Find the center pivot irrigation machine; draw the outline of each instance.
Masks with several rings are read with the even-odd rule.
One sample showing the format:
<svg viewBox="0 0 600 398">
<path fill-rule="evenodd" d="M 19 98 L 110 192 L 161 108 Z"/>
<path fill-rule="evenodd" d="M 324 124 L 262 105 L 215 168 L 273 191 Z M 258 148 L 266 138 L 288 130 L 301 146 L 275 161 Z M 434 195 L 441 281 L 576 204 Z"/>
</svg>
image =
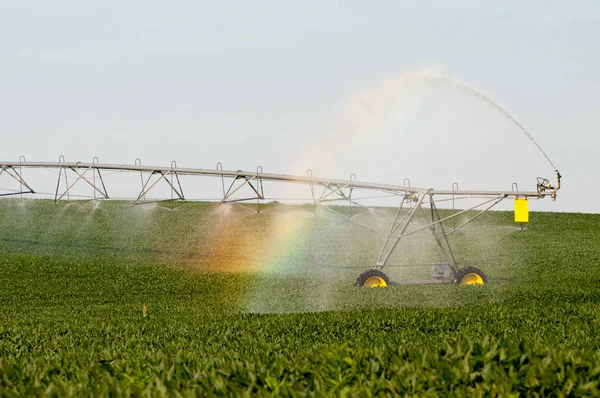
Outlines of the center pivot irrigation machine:
<svg viewBox="0 0 600 398">
<path fill-rule="evenodd" d="M 443 258 L 442 262 L 431 264 L 432 277 L 428 280 L 396 282 L 394 284 L 435 284 L 439 283 L 482 284 L 486 282 L 486 275 L 479 269 L 472 266 L 463 266 L 457 261 L 449 238 L 452 234 L 508 198 L 514 199 L 516 222 L 528 222 L 528 200 L 550 197 L 555 201 L 560 185 L 561 174 L 556 170 L 557 183 L 554 187 L 548 179 L 538 178 L 536 191 L 518 191 L 516 184 L 508 191 L 461 191 L 455 183 L 451 190 L 438 190 L 412 187 L 407 179 L 402 186 L 356 181 L 355 174 L 348 180 L 344 180 L 313 177 L 310 168 L 304 176 L 263 173 L 260 165 L 255 172 L 224 170 L 220 162 L 215 169 L 179 168 L 174 161 L 170 167 L 143 166 L 138 158 L 133 165 L 101 164 L 96 157 L 92 163 L 69 163 L 61 156 L 59 162 L 27 162 L 23 156 L 18 162 L 0 162 L 0 178 L 4 173 L 18 182 L 20 189 L 12 191 L 4 190 L 1 196 L 32 194 L 37 192 L 25 181 L 23 170 L 29 168 L 50 169 L 58 172 L 54 202 L 58 203 L 68 197 L 76 184 L 88 184 L 94 192 L 90 199 L 109 199 L 109 194 L 102 173 L 125 172 L 139 173 L 142 177 L 140 194 L 133 200 L 133 205 L 155 202 L 145 198 L 161 182 L 167 185 L 171 193 L 171 200 L 186 200 L 180 179 L 183 176 L 199 176 L 220 178 L 222 186 L 222 197 L 217 203 L 256 201 L 256 211 L 260 212 L 261 202 L 273 200 L 265 195 L 263 182 L 271 182 L 304 184 L 309 187 L 311 196 L 308 200 L 336 214 L 375 232 L 381 234 L 383 244 L 374 265 L 360 274 L 354 285 L 368 287 L 385 287 L 392 283 L 384 272 L 385 267 L 402 265 L 391 263 L 392 254 L 400 250 L 407 237 L 420 232 L 427 233 L 433 238 Z M 363 200 L 352 195 L 358 190 L 373 191 L 397 198 L 399 204 L 394 217 L 382 215 L 374 208 L 366 205 Z M 365 224 L 326 205 L 338 201 L 343 201 L 350 206 L 357 206 L 385 221 L 386 229 L 381 230 Z M 477 203 L 469 208 L 454 211 L 451 215 L 441 217 L 436 203 L 467 198 Z M 247 197 L 239 197 L 243 189 L 251 194 Z M 451 227 L 446 223 L 452 219 L 455 225 Z M 456 224 L 460 215 L 460 226 Z"/>
</svg>

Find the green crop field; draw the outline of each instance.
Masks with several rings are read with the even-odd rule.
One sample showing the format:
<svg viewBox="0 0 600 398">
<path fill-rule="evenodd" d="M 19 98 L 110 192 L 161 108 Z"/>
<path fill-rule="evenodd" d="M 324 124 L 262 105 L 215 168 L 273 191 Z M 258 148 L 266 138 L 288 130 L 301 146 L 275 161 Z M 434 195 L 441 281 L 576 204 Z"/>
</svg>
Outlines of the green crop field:
<svg viewBox="0 0 600 398">
<path fill-rule="evenodd" d="M 314 218 L 312 207 L 268 205 L 257 215 L 248 207 L 194 203 L 133 207 L 121 202 L 55 204 L 42 200 L 0 200 L 0 396 L 41 395 L 240 395 L 473 396 L 600 395 L 600 214 L 532 213 L 532 221 L 523 232 L 514 225 L 511 212 L 489 212 L 454 238 L 459 261 L 476 264 L 487 273 L 490 282 L 483 286 L 394 286 L 383 289 L 362 289 L 351 286 L 359 273 L 373 264 L 381 241 L 374 233 L 321 209 Z M 405 250 L 407 259 L 429 261 L 435 256 L 425 238 L 415 238 Z M 390 269 L 392 280 L 430 272 L 416 267 L 412 270 Z"/>
</svg>

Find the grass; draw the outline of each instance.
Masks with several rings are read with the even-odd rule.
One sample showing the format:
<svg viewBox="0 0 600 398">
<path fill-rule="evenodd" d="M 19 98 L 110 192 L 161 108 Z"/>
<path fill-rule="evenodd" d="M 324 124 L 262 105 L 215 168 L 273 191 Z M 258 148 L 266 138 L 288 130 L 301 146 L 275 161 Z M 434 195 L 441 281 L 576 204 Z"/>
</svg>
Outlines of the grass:
<svg viewBox="0 0 600 398">
<path fill-rule="evenodd" d="M 535 213 L 525 232 L 514 228 L 511 212 L 492 212 L 480 218 L 473 228 L 455 236 L 457 255 L 462 262 L 476 261 L 490 278 L 490 283 L 482 287 L 432 286 L 406 286 L 383 289 L 358 289 L 351 286 L 358 273 L 373 262 L 380 240 L 367 230 L 322 210 L 315 218 L 309 217 L 310 208 L 271 206 L 257 216 L 242 205 L 224 208 L 200 203 L 136 209 L 118 202 L 57 205 L 41 200 L 24 202 L 8 200 L 0 203 L 0 396 L 35 395 L 334 395 L 451 395 L 456 396 L 507 395 L 600 395 L 600 215 Z M 404 256 L 429 260 L 434 253 L 423 239 L 414 239 Z M 400 270 L 390 269 L 392 278 L 406 277 Z"/>
</svg>

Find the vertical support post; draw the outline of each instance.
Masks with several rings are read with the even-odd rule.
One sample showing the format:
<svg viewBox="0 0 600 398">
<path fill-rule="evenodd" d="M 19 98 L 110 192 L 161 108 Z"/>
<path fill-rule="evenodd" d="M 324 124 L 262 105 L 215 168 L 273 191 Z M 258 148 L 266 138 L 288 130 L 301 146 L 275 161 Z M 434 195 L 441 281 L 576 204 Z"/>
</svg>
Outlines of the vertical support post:
<svg viewBox="0 0 600 398">
<path fill-rule="evenodd" d="M 399 235 L 385 256 L 384 255 L 389 239 L 385 243 L 380 254 L 377 264 L 380 270 L 385 266 L 391 255 L 402 238 L 414 216 L 416 212 L 421 206 L 427 193 L 421 193 L 421 194 L 416 204 L 409 212 L 398 227 L 402 226 Z M 394 230 L 394 226 L 392 226 L 392 231 Z M 387 236 L 391 237 L 392 233 Z"/>
<path fill-rule="evenodd" d="M 432 222 L 431 229 L 436 242 L 447 262 L 451 264 L 455 272 L 458 271 L 458 266 L 447 235 L 444 229 L 443 224 L 436 205 L 433 198 L 433 194 L 430 194 L 431 222 Z M 444 237 L 446 248 L 442 243 L 438 236 L 437 237 L 436 222 L 439 227 L 443 237 Z"/>
<path fill-rule="evenodd" d="M 452 207 L 454 211 L 455 209 L 455 194 L 458 190 L 459 188 L 458 183 L 454 182 L 452 186 Z"/>
<path fill-rule="evenodd" d="M 171 171 L 170 175 L 171 189 L 171 200 L 175 199 L 174 198 L 173 179 L 173 172 L 176 167 L 177 169 L 177 164 L 175 160 L 174 159 L 171 163 Z"/>
<path fill-rule="evenodd" d="M 59 163 L 61 163 L 61 168 L 59 169 L 59 173 L 56 190 L 55 197 L 55 204 L 58 204 L 58 193 L 60 188 L 60 184 L 64 170 L 65 185 L 65 189 L 68 190 L 68 186 L 67 175 L 66 167 L 64 166 L 65 160 L 64 155 L 60 155 L 59 158 Z M 67 197 L 69 201 L 70 199 L 70 195 L 67 191 Z"/>
<path fill-rule="evenodd" d="M 221 174 L 222 187 L 223 197 L 224 198 L 226 197 L 224 180 L 224 176 L 225 175 Z M 221 162 L 218 162 L 216 166 L 216 170 L 221 171 L 223 170 L 223 166 Z"/>
<path fill-rule="evenodd" d="M 143 177 L 143 173 L 140 169 L 140 175 L 142 191 L 140 192 L 144 192 L 144 188 L 145 186 Z M 142 165 L 141 160 L 140 158 L 136 158 L 134 161 L 134 165 L 136 166 L 140 166 Z M 145 199 L 145 192 L 142 198 L 144 201 Z"/>
<path fill-rule="evenodd" d="M 99 162 L 99 161 L 98 157 L 94 157 L 92 161 L 92 170 L 93 188 L 93 197 L 95 202 L 97 200 L 96 195 L 96 175 L 97 167 L 96 167 Z"/>
<path fill-rule="evenodd" d="M 260 193 L 257 197 L 257 213 L 260 213 L 260 201 L 263 196 L 264 198 L 264 193 L 262 183 L 262 174 L 263 170 L 262 166 L 258 165 L 257 168 L 256 176 L 258 181 L 257 182 L 257 189 Z"/>
<path fill-rule="evenodd" d="M 453 215 L 455 211 L 455 195 L 456 193 L 459 189 L 458 183 L 454 182 L 452 186 L 452 203 Z M 456 222 L 457 222 L 456 218 L 454 218 L 453 223 L 453 229 L 456 229 Z"/>
<path fill-rule="evenodd" d="M 102 185 L 102 186 L 104 193 L 105 198 L 108 199 L 108 193 L 105 185 L 99 168 L 97 168 L 97 170 L 98 176 Z"/>
<path fill-rule="evenodd" d="M 410 200 L 409 204 L 409 208 L 412 209 L 412 199 L 409 195 L 410 189 L 411 184 L 409 179 L 407 178 L 405 178 L 403 184 L 406 189 L 404 199 L 409 198 Z"/>
<path fill-rule="evenodd" d="M 348 197 L 349 201 L 349 205 L 351 208 L 352 204 L 352 198 L 351 200 L 353 189 L 353 185 L 356 181 L 356 176 L 353 172 L 350 177 L 350 183 L 349 185 L 350 189 Z"/>
<path fill-rule="evenodd" d="M 65 189 L 66 190 L 68 191 L 69 186 L 68 182 L 67 169 L 65 166 L 61 166 L 61 171 L 64 171 Z M 64 164 L 65 163 L 65 159 L 64 155 L 60 155 L 59 158 L 59 162 L 63 163 Z M 67 192 L 67 200 L 70 201 L 70 192 Z"/>
<path fill-rule="evenodd" d="M 58 195 L 60 184 L 62 173 L 62 167 L 63 169 L 62 165 L 59 171 L 57 183 L 55 195 L 55 204 L 58 204 Z"/>
<path fill-rule="evenodd" d="M 20 201 L 22 205 L 23 194 L 22 196 L 23 189 L 22 178 L 23 178 L 22 167 L 23 162 L 27 161 L 26 160 L 24 155 L 21 155 L 19 159 L 20 166 L 19 167 L 20 180 L 19 182 L 20 188 L 19 193 L 20 191 Z"/>
<path fill-rule="evenodd" d="M 146 191 L 146 188 L 150 182 L 152 178 L 152 177 L 155 173 L 155 170 L 154 170 L 150 172 L 150 175 L 146 181 L 142 186 L 142 189 L 136 200 L 132 205 L 132 206 L 137 204 L 141 199 L 145 200 L 145 194 L 151 189 L 159 182 L 157 181 L 151 186 Z M 159 180 L 160 181 L 164 176 L 163 174 Z"/>
<path fill-rule="evenodd" d="M 313 174 L 312 169 L 307 169 L 306 174 L 309 180 L 309 187 L 311 191 L 311 194 L 313 202 L 313 211 L 316 218 L 317 207 L 317 204 L 315 196 L 314 188 L 314 184 L 312 180 Z"/>
<path fill-rule="evenodd" d="M 402 198 L 394 219 L 391 225 L 390 230 L 386 237 L 386 239 L 380 253 L 378 258 L 378 262 L 379 262 L 392 235 L 394 232 L 396 225 L 397 222 L 405 201 L 406 197 L 406 195 L 405 194 Z"/>
</svg>

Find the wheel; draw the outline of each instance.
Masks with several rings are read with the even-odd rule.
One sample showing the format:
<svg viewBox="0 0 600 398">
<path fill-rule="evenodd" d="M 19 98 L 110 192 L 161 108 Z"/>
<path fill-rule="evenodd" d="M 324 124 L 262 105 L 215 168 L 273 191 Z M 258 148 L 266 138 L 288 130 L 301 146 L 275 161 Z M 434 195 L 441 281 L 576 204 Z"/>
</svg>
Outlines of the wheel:
<svg viewBox="0 0 600 398">
<path fill-rule="evenodd" d="M 482 271 L 475 267 L 471 266 L 467 266 L 458 270 L 455 275 L 454 280 L 454 284 L 469 285 L 481 285 L 486 283 L 487 279 L 485 275 Z"/>
<path fill-rule="evenodd" d="M 386 287 L 390 284 L 389 279 L 386 274 L 379 270 L 375 269 L 370 269 L 360 274 L 356 280 L 354 286 L 361 287 L 371 287 L 369 288 L 378 287 Z"/>
</svg>

